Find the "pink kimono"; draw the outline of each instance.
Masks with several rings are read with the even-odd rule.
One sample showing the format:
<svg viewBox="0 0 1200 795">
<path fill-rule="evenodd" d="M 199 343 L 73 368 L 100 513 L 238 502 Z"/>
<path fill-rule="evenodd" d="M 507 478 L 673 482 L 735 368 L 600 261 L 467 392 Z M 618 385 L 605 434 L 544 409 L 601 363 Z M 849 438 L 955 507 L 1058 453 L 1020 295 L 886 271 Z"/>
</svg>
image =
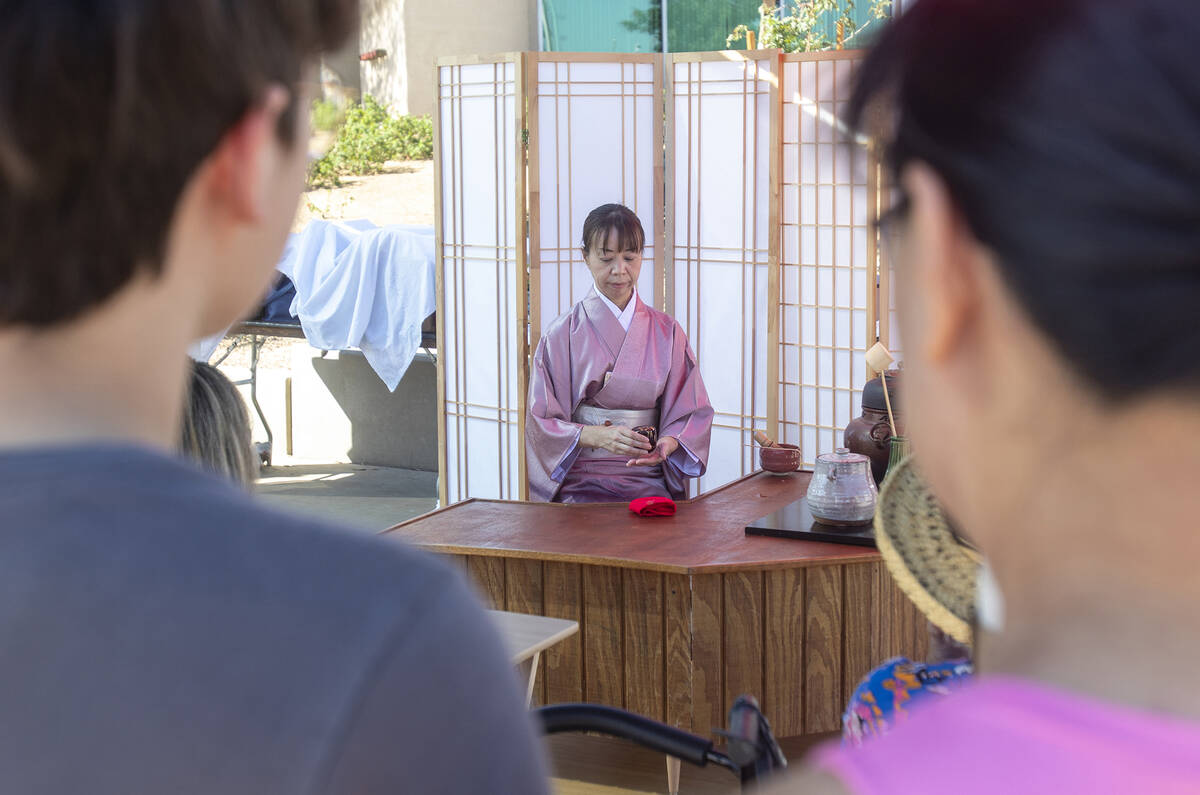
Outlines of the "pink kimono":
<svg viewBox="0 0 1200 795">
<path fill-rule="evenodd" d="M 577 502 L 626 501 L 645 496 L 685 497 L 684 478 L 702 476 L 706 466 L 713 413 L 695 358 L 680 325 L 670 316 L 644 305 L 639 298 L 627 333 L 594 288 L 589 295 L 549 326 L 536 349 L 530 381 L 526 435 L 527 468 L 531 498 L 536 501 Z M 581 447 L 579 440 L 582 424 L 603 424 L 595 418 L 609 416 L 619 425 L 650 424 L 658 428 L 659 438 L 673 436 L 681 445 L 662 465 L 626 467 L 629 458 Z"/>
</svg>

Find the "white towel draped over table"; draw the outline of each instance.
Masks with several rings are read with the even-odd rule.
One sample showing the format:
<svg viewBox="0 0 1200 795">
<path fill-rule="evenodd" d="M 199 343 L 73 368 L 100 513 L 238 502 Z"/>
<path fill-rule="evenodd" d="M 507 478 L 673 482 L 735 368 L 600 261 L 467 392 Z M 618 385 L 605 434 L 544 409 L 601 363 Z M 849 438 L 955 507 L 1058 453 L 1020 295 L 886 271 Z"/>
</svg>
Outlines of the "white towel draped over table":
<svg viewBox="0 0 1200 795">
<path fill-rule="evenodd" d="M 297 291 L 290 312 L 298 318 L 309 344 L 325 350 L 359 349 L 390 391 L 394 391 L 420 346 L 422 322 L 435 310 L 434 236 L 432 227 L 401 225 L 378 227 L 366 220 L 339 222 L 317 220 L 309 223 L 303 231 L 291 236 L 277 269 L 289 276 Z"/>
</svg>

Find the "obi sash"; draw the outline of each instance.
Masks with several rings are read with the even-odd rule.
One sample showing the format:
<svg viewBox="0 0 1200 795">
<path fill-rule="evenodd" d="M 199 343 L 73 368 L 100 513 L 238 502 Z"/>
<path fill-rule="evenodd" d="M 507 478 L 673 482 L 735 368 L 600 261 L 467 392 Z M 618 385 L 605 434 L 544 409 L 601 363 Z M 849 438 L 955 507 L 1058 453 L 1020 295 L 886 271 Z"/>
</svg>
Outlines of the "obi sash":
<svg viewBox="0 0 1200 795">
<path fill-rule="evenodd" d="M 571 421 L 584 425 L 605 425 L 606 421 L 614 425 L 631 428 L 642 425 L 649 425 L 657 427 L 659 420 L 658 408 L 642 409 L 611 409 L 582 403 L 576 408 Z M 601 448 L 583 448 L 578 455 L 582 458 L 614 458 L 613 454 Z"/>
</svg>

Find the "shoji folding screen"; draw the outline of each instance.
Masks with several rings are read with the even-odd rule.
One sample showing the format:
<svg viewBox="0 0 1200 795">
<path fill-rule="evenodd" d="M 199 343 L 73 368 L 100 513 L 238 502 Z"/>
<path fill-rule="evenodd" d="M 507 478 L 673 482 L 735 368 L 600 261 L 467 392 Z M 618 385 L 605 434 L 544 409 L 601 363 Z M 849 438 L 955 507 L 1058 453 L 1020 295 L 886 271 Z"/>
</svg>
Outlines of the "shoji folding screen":
<svg viewBox="0 0 1200 795">
<path fill-rule="evenodd" d="M 639 291 L 643 300 L 675 316 L 689 335 L 716 411 L 708 472 L 696 486 L 706 491 L 755 470 L 754 428 L 801 446 L 806 463 L 839 445 L 843 426 L 859 412 L 859 392 L 866 376 L 863 352 L 878 338 L 895 340 L 890 316 L 889 271 L 878 285 L 878 249 L 872 223 L 880 203 L 877 169 L 864 147 L 850 140 L 837 122 L 851 88 L 855 52 L 793 55 L 758 51 L 660 55 L 534 53 L 441 61 L 438 66 L 437 161 L 439 276 L 441 495 L 443 504 L 471 497 L 522 498 L 526 495 L 523 436 L 529 357 L 546 325 L 587 293 L 592 281 L 578 251 L 582 223 L 589 209 L 606 202 L 622 202 L 637 212 L 648 235 Z"/>
<path fill-rule="evenodd" d="M 439 415 L 441 444 L 439 490 L 443 505 L 470 497 L 522 498 L 525 478 L 522 453 L 526 378 L 526 279 L 524 162 L 518 151 L 522 125 L 522 62 L 519 54 L 491 59 L 473 58 L 439 62 L 435 193 L 438 252 Z"/>
<path fill-rule="evenodd" d="M 708 470 L 695 486 L 700 492 L 736 479 L 755 468 L 752 434 L 756 427 L 771 433 L 775 423 L 775 297 L 777 293 L 778 251 L 778 53 L 762 50 L 747 57 L 735 52 L 684 54 L 671 56 L 668 104 L 672 130 L 667 143 L 667 160 L 672 190 L 667 206 L 673 275 L 667 309 L 682 325 L 696 354 L 715 413 Z"/>
<path fill-rule="evenodd" d="M 590 209 L 609 202 L 624 203 L 639 216 L 647 236 L 638 290 L 643 302 L 662 308 L 662 146 L 663 126 L 659 56 L 649 55 L 531 53 L 527 55 L 528 73 L 530 291 L 531 351 L 548 323 L 586 295 L 593 280 L 579 253 L 582 225 Z"/>
<path fill-rule="evenodd" d="M 874 168 L 865 145 L 855 143 L 839 120 L 850 94 L 857 53 L 844 51 L 809 54 L 787 54 L 782 58 L 782 235 L 779 356 L 779 434 L 783 441 L 800 445 L 805 463 L 810 465 L 820 453 L 829 452 L 841 445 L 842 429 L 860 412 L 861 388 L 867 376 L 864 353 L 875 341 L 876 289 L 876 237 L 872 222 L 877 194 Z"/>
</svg>

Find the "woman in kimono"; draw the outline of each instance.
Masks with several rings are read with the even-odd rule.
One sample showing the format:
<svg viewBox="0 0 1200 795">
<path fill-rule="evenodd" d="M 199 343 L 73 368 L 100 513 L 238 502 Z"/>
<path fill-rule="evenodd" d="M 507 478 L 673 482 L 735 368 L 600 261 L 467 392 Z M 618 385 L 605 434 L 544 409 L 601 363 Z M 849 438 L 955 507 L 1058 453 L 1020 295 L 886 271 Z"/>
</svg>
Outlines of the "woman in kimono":
<svg viewBox="0 0 1200 795">
<path fill-rule="evenodd" d="M 581 252 L 595 282 L 588 295 L 548 327 L 535 352 L 531 376 L 526 427 L 527 464 L 531 497 L 537 501 L 574 502 L 626 501 L 647 496 L 685 497 L 684 478 L 702 476 L 706 466 L 713 411 L 683 330 L 673 318 L 644 304 L 636 293 L 645 235 L 637 215 L 620 204 L 607 204 L 592 210 L 584 223 Z M 659 435 L 655 446 L 633 428 L 646 425 L 655 427 Z"/>
</svg>

